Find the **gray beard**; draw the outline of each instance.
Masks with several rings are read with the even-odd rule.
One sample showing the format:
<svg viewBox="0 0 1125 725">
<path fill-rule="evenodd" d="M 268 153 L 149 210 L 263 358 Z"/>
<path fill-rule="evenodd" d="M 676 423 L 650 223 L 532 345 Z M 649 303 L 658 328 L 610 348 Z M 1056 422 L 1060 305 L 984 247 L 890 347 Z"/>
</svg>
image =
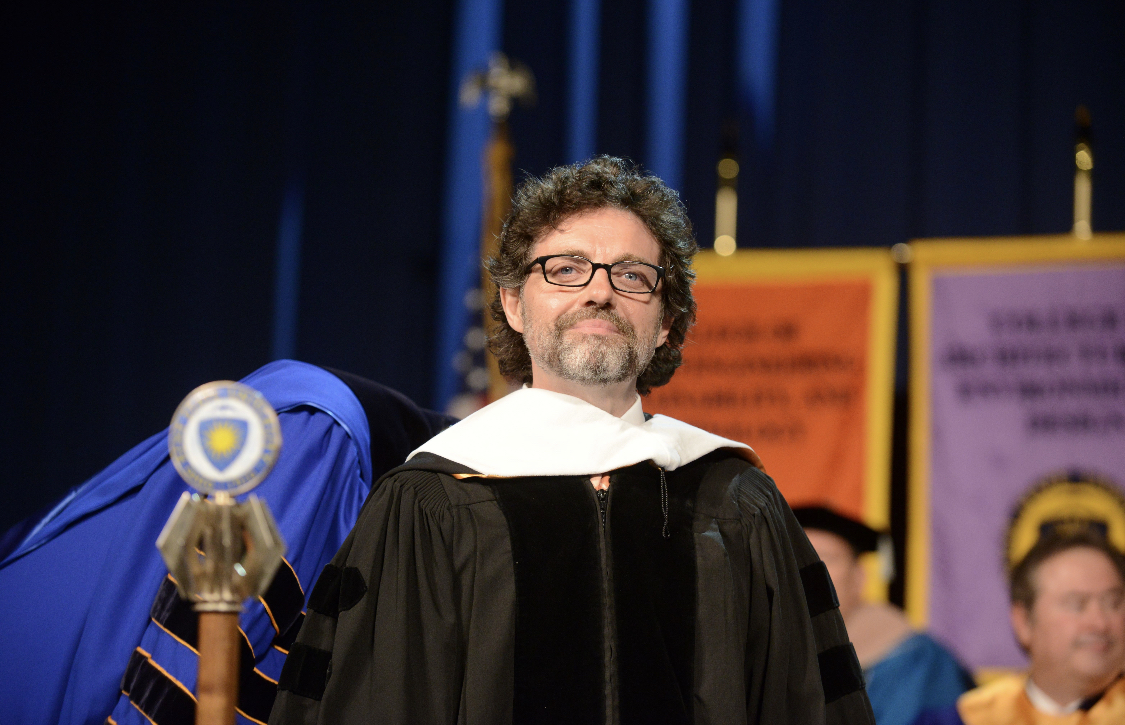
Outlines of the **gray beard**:
<svg viewBox="0 0 1125 725">
<path fill-rule="evenodd" d="M 563 379 L 587 385 L 610 385 L 637 378 L 649 363 L 654 353 L 659 327 L 650 340 L 641 343 L 634 327 L 612 310 L 598 309 L 581 309 L 557 319 L 555 324 L 547 329 L 533 324 L 530 332 L 534 342 L 527 347 L 540 366 Z M 578 321 L 594 318 L 610 321 L 623 337 L 588 334 L 565 334 Z"/>
</svg>

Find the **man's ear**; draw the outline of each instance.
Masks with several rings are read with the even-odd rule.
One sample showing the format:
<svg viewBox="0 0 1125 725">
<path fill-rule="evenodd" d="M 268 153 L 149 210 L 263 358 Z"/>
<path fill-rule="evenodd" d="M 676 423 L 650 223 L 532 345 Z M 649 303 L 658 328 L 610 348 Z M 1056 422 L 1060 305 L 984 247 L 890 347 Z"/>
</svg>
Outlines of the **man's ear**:
<svg viewBox="0 0 1125 725">
<path fill-rule="evenodd" d="M 659 347 L 665 343 L 669 335 L 674 317 L 670 314 L 666 314 L 661 323 L 661 327 L 656 342 L 656 347 Z"/>
<path fill-rule="evenodd" d="M 499 290 L 500 298 L 505 315 L 510 326 L 518 333 L 524 334 L 522 316 L 519 311 L 521 287 L 509 288 L 501 287 Z"/>
<path fill-rule="evenodd" d="M 1014 634 L 1018 642 L 1025 651 L 1030 647 L 1032 625 L 1030 612 L 1021 604 L 1012 604 L 1010 611 L 1010 618 Z"/>
</svg>

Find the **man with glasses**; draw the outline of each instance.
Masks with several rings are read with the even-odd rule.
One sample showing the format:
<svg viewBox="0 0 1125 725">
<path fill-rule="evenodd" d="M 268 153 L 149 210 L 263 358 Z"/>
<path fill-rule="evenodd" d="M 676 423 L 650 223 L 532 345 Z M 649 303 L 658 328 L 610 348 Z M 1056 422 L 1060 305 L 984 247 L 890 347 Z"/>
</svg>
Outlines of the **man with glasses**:
<svg viewBox="0 0 1125 725">
<path fill-rule="evenodd" d="M 1104 522 L 1067 521 L 1060 527 L 1047 526 L 1045 534 L 1009 572 L 1010 618 L 1016 640 L 1028 658 L 1028 672 L 999 677 L 961 696 L 955 706 L 924 713 L 915 725 L 1118 725 L 1125 720 L 1125 556 L 1105 537 Z"/>
<path fill-rule="evenodd" d="M 311 592 L 304 626 L 286 661 L 271 722 L 498 723 L 871 723 L 870 708 L 826 571 L 752 449 L 666 417 L 644 414 L 640 396 L 667 382 L 681 362 L 681 349 L 694 316 L 691 261 L 697 247 L 676 192 L 620 159 L 601 157 L 582 165 L 557 168 L 520 186 L 489 271 L 497 289 L 490 307 L 497 326 L 490 343 L 504 375 L 525 387 L 476 413 L 426 444 L 375 488 L 350 536 Z"/>
</svg>

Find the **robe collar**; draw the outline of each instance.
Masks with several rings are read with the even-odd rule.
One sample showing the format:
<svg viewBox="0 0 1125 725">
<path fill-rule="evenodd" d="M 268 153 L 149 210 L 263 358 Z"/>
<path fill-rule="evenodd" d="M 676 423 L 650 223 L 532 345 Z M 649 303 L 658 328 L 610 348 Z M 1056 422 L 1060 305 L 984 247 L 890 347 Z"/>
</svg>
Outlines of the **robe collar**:
<svg viewBox="0 0 1125 725">
<path fill-rule="evenodd" d="M 535 388 L 522 388 L 485 407 L 434 437 L 411 454 L 408 460 L 421 453 L 431 453 L 466 466 L 486 476 L 505 477 L 600 474 L 646 461 L 666 470 L 674 470 L 719 449 L 731 448 L 760 468 L 760 460 L 747 445 L 712 434 L 667 416 L 655 415 L 645 421 L 639 398 L 621 419 L 573 396 Z"/>
<path fill-rule="evenodd" d="M 1028 699 L 1036 710 L 1049 715 L 1058 716 L 1065 716 L 1077 711 L 1084 700 L 1083 697 L 1065 705 L 1061 705 L 1048 695 L 1029 677 L 1026 682 L 1025 689 Z"/>
<path fill-rule="evenodd" d="M 1048 715 L 1065 716 L 1081 710 L 1088 711 L 1102 699 L 1106 692 L 1120 681 L 1123 675 L 1119 674 L 1115 680 L 1104 690 L 1088 697 L 1077 699 L 1065 705 L 1060 705 L 1035 684 L 1031 677 L 1027 678 L 1025 689 L 1028 699 L 1037 710 Z"/>
</svg>

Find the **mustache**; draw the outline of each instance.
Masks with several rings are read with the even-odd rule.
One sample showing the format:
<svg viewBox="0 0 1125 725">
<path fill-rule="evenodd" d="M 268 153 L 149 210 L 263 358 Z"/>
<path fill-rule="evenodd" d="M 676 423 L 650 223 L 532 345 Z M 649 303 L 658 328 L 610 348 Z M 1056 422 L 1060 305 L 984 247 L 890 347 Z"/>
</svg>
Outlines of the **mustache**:
<svg viewBox="0 0 1125 725">
<path fill-rule="evenodd" d="M 1117 640 L 1113 636 L 1101 634 L 1087 634 L 1080 636 L 1074 640 L 1075 647 L 1083 647 L 1093 645 L 1100 647 L 1113 647 Z"/>
<path fill-rule="evenodd" d="M 558 317 L 555 324 L 556 332 L 560 334 L 581 321 L 597 319 L 609 322 L 623 335 L 628 337 L 635 334 L 632 325 L 614 311 L 609 309 L 599 308 L 581 308 Z"/>
</svg>

